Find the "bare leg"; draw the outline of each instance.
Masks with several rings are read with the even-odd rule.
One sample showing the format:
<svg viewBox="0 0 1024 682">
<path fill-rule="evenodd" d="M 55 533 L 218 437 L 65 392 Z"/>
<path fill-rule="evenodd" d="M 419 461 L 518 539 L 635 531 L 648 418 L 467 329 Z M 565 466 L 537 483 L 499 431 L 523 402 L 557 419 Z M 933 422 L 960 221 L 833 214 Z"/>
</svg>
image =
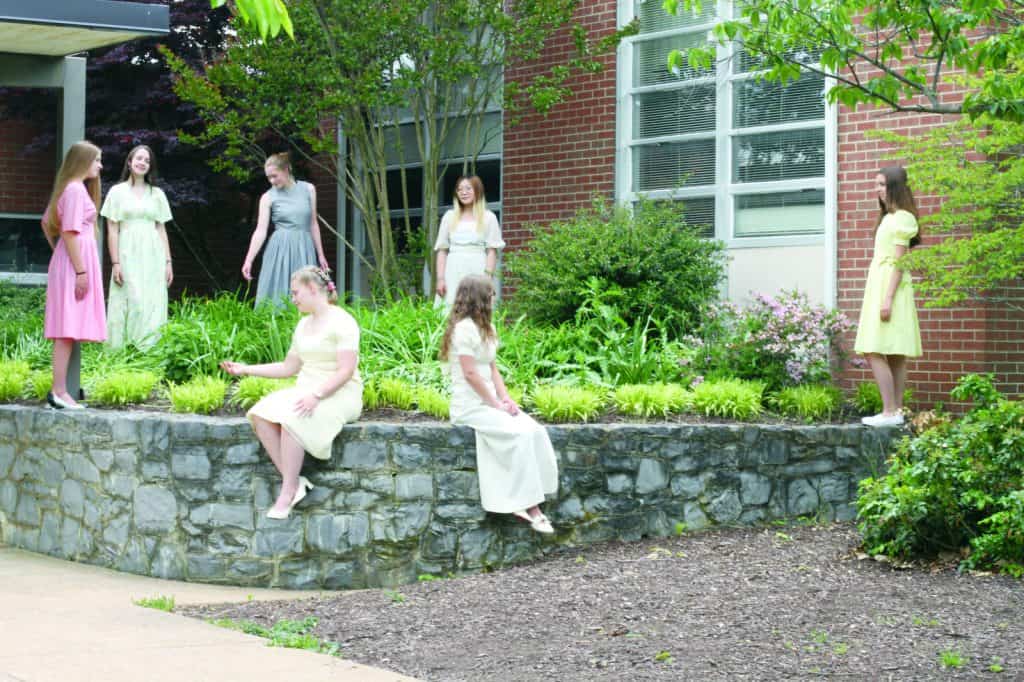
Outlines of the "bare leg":
<svg viewBox="0 0 1024 682">
<path fill-rule="evenodd" d="M 903 398 L 906 387 L 907 369 L 906 357 L 902 355 L 888 355 L 887 360 L 892 373 L 894 388 L 894 397 L 895 411 L 898 412 L 903 408 Z"/>
<path fill-rule="evenodd" d="M 70 358 L 74 343 L 72 339 L 61 338 L 53 340 L 52 373 L 53 378 L 51 392 L 67 404 L 78 404 L 68 393 L 67 386 L 67 377 Z"/>
<path fill-rule="evenodd" d="M 879 354 L 869 353 L 867 357 L 875 379 L 879 387 L 883 404 L 883 415 L 895 415 L 897 411 L 893 373 L 885 356 Z"/>
<path fill-rule="evenodd" d="M 282 485 L 280 494 L 274 507 L 280 510 L 284 510 L 290 506 L 298 489 L 300 472 L 304 457 L 304 449 L 287 430 L 282 428 L 281 431 L 279 456 L 280 470 L 282 477 Z"/>
<path fill-rule="evenodd" d="M 257 436 L 270 458 L 276 469 L 283 475 L 281 464 L 281 438 L 284 431 L 280 424 L 274 423 L 253 414 L 253 428 Z"/>
</svg>

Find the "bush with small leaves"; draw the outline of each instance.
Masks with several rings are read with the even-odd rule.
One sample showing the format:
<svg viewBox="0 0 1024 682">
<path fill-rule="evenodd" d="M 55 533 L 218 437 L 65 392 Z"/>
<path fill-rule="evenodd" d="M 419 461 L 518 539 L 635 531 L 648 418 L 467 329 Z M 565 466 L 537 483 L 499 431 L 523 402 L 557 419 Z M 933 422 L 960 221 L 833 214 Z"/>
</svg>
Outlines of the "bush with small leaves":
<svg viewBox="0 0 1024 682">
<path fill-rule="evenodd" d="M 734 379 L 720 379 L 702 382 L 693 389 L 692 398 L 693 411 L 705 416 L 722 417 L 744 421 L 758 416 L 762 411 L 762 398 L 764 390 L 764 383 Z"/>
<path fill-rule="evenodd" d="M 155 372 L 126 370 L 112 372 L 94 380 L 90 388 L 90 399 L 99 404 L 119 406 L 143 403 L 149 398 L 160 379 Z"/>
<path fill-rule="evenodd" d="M 617 387 L 612 394 L 612 403 L 617 411 L 624 415 L 640 417 L 666 416 L 684 411 L 691 406 L 692 394 L 683 387 L 677 384 L 629 384 Z"/>
<path fill-rule="evenodd" d="M 22 397 L 26 390 L 30 372 L 28 363 L 21 361 L 1 361 L 0 366 L 0 400 L 8 401 Z"/>
<path fill-rule="evenodd" d="M 30 388 L 30 392 L 33 397 L 41 401 L 45 400 L 52 387 L 52 370 L 36 370 L 32 371 L 29 378 Z"/>
<path fill-rule="evenodd" d="M 829 418 L 840 409 L 842 402 L 842 395 L 838 388 L 830 385 L 820 385 L 816 384 L 783 388 L 768 400 L 781 415 L 795 417 L 809 422 Z"/>
<path fill-rule="evenodd" d="M 547 422 L 565 422 L 574 421 L 587 422 L 599 415 L 602 411 L 604 401 L 601 393 L 593 389 L 581 387 L 552 384 L 537 387 L 532 393 L 531 400 L 534 410 Z"/>
<path fill-rule="evenodd" d="M 199 376 L 180 384 L 172 384 L 168 386 L 168 393 L 172 406 L 174 412 L 208 414 L 222 407 L 227 389 L 227 382 L 216 377 L 206 376 Z"/>
<path fill-rule="evenodd" d="M 274 391 L 295 385 L 295 378 L 278 379 L 253 376 L 246 376 L 239 380 L 235 387 L 229 400 L 229 404 L 248 410 L 261 399 Z"/>
<path fill-rule="evenodd" d="M 414 388 L 413 396 L 417 411 L 419 411 L 441 419 L 449 419 L 449 401 L 447 397 L 436 389 L 424 386 L 418 386 Z"/>
</svg>

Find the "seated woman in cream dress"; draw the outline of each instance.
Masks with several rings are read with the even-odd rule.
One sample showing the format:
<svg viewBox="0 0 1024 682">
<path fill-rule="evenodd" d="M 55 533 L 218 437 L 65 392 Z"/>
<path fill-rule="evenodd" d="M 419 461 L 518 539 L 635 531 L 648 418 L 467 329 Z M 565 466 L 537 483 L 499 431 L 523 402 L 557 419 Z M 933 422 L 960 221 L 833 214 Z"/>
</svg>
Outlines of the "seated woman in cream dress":
<svg viewBox="0 0 1024 682">
<path fill-rule="evenodd" d="M 334 284 L 325 272 L 314 266 L 307 266 L 294 273 L 291 279 L 291 298 L 301 313 L 305 314 L 296 327 L 290 349 L 282 362 L 254 366 L 225 360 L 220 366 L 230 374 L 282 378 L 298 374 L 295 386 L 271 393 L 255 404 L 247 414 L 255 432 L 282 477 L 280 494 L 267 516 L 274 519 L 285 519 L 313 485 L 300 474 L 305 452 L 324 461 L 330 457 L 333 442 L 343 425 L 358 419 L 362 408 L 362 383 L 357 369 L 359 338 L 359 329 L 353 317 L 333 303 L 337 297 Z"/>
<path fill-rule="evenodd" d="M 450 416 L 453 423 L 471 426 L 476 434 L 476 457 L 482 507 L 492 513 L 509 513 L 529 523 L 539 533 L 553 533 L 552 525 L 538 507 L 548 494 L 555 494 L 558 484 L 557 461 L 546 429 L 523 412 L 510 397 L 495 361 L 498 343 L 491 319 L 495 293 L 491 279 L 483 275 L 471 275 L 462 279 L 458 288 L 441 346 L 441 360 L 449 362 L 452 384 Z"/>
<path fill-rule="evenodd" d="M 453 206 L 442 218 L 434 248 L 436 252 L 437 304 L 443 303 L 447 309 L 452 306 L 457 288 L 463 277 L 474 274 L 494 277 L 497 260 L 497 251 L 505 246 L 498 221 L 494 213 L 487 210 L 483 184 L 478 175 L 460 177 L 457 181 Z"/>
</svg>

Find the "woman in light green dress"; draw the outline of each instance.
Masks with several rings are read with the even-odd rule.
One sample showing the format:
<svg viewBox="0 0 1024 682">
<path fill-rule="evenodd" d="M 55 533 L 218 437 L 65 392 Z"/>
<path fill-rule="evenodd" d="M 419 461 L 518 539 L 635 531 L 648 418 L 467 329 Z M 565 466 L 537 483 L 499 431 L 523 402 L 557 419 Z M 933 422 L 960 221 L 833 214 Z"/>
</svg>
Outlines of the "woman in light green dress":
<svg viewBox="0 0 1024 682">
<path fill-rule="evenodd" d="M 165 193 L 156 185 L 156 161 L 151 149 L 143 144 L 133 148 L 126 159 L 119 183 L 113 186 L 105 199 L 101 212 L 107 223 L 107 239 L 112 268 L 107 315 L 108 344 L 114 349 L 130 344 L 143 349 L 152 346 L 158 340 L 160 327 L 167 322 L 168 289 L 173 279 L 171 253 L 165 227 L 172 216 Z"/>
<path fill-rule="evenodd" d="M 920 238 L 915 200 L 907 184 L 907 172 L 901 167 L 887 167 L 876 176 L 876 190 L 881 210 L 875 234 L 873 258 L 869 268 L 854 350 L 866 356 L 880 390 L 883 404 L 883 413 L 863 418 L 863 423 L 869 426 L 896 426 L 904 422 L 901 412 L 907 372 L 906 358 L 922 355 L 920 334 L 910 274 L 903 271 L 896 263 Z"/>
</svg>

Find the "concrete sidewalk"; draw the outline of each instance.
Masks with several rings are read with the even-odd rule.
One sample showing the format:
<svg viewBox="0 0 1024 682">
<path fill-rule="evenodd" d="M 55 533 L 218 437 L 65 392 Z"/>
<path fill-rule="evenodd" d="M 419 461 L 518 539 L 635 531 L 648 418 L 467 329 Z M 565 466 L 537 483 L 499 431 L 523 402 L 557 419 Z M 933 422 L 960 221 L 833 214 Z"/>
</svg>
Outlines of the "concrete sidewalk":
<svg viewBox="0 0 1024 682">
<path fill-rule="evenodd" d="M 213 626 L 197 620 L 134 605 L 131 600 L 172 594 L 177 605 L 236 601 L 308 597 L 312 593 L 214 586 L 154 579 L 61 560 L 0 546 L 0 682 L 201 682 L 249 682 L 291 680 L 306 682 L 393 682 L 414 680 L 405 676 L 306 651 L 267 647 L 264 639 Z"/>
</svg>

